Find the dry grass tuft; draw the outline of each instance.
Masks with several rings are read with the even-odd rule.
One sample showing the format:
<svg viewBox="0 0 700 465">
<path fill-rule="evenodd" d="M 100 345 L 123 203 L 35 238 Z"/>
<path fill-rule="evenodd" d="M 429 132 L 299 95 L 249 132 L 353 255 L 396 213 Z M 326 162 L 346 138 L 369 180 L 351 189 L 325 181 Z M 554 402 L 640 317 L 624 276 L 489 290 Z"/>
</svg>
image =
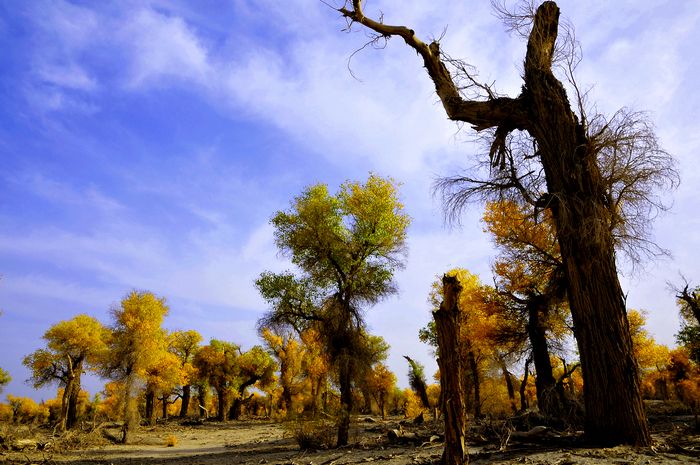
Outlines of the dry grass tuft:
<svg viewBox="0 0 700 465">
<path fill-rule="evenodd" d="M 332 448 L 335 444 L 335 437 L 336 427 L 332 422 L 325 420 L 301 420 L 293 423 L 293 427 L 292 434 L 301 450 L 319 450 Z"/>
<path fill-rule="evenodd" d="M 176 436 L 171 434 L 165 440 L 165 445 L 168 447 L 175 447 L 177 444 L 177 438 Z"/>
</svg>

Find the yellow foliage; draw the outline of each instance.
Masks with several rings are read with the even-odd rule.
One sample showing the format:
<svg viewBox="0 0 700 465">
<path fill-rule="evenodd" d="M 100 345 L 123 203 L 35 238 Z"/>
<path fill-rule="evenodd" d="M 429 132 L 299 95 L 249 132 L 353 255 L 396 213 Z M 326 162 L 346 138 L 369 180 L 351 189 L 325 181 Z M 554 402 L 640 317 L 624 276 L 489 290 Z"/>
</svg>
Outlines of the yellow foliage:
<svg viewBox="0 0 700 465">
<path fill-rule="evenodd" d="M 657 344 L 654 339 L 645 328 L 646 320 L 646 312 L 630 309 L 627 314 L 633 345 L 634 354 L 640 369 L 643 373 L 650 370 L 660 371 L 670 363 L 670 351 L 668 347 L 664 345 Z"/>
<path fill-rule="evenodd" d="M 25 397 L 18 397 L 8 394 L 7 399 L 12 412 L 12 421 L 18 423 L 36 423 L 43 424 L 49 419 L 49 409 L 43 404 L 37 404 L 33 399 Z"/>
<path fill-rule="evenodd" d="M 13 413 L 12 408 L 9 404 L 0 403 L 0 421 L 7 422 L 11 421 L 13 417 Z"/>
<path fill-rule="evenodd" d="M 440 408 L 440 394 L 441 388 L 439 383 L 436 383 L 427 385 L 427 392 L 430 405 L 436 408 Z"/>
<path fill-rule="evenodd" d="M 407 388 L 403 390 L 403 397 L 404 401 L 403 405 L 404 415 L 407 418 L 413 418 L 419 415 L 424 409 L 421 403 L 420 399 L 417 395 L 412 389 Z"/>
<path fill-rule="evenodd" d="M 114 381 L 106 384 L 103 392 L 104 394 L 104 400 L 98 405 L 97 413 L 102 415 L 111 420 L 121 419 L 124 411 L 124 390 L 123 383 Z"/>
<path fill-rule="evenodd" d="M 166 447 L 173 447 L 177 445 L 177 437 L 171 434 L 172 435 L 167 436 L 165 440 L 165 443 Z"/>
</svg>

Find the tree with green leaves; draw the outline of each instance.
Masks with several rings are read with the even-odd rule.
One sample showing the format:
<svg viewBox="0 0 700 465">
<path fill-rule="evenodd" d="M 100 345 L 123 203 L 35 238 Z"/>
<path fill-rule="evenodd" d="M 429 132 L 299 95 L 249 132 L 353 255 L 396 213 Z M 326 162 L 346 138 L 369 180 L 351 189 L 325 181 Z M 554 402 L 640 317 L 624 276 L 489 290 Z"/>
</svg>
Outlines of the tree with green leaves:
<svg viewBox="0 0 700 465">
<path fill-rule="evenodd" d="M 108 341 L 110 337 L 109 330 L 94 318 L 84 314 L 80 314 L 72 319 L 59 322 L 46 331 L 42 338 L 47 342 L 45 349 L 40 349 L 26 356 L 23 361 L 24 365 L 31 370 L 31 377 L 29 381 L 37 388 L 54 383 L 63 388 L 62 400 L 58 426 L 59 430 L 72 429 L 77 421 L 77 406 L 81 385 L 81 376 L 87 367 L 94 367 L 103 360 L 106 354 Z"/>
<path fill-rule="evenodd" d="M 276 325 L 289 325 L 299 331 L 316 326 L 337 375 L 341 406 L 337 446 L 347 445 L 351 412 L 353 405 L 352 384 L 358 373 L 358 361 L 364 345 L 364 323 L 362 310 L 397 291 L 392 279 L 394 272 L 403 266 L 406 232 L 410 220 L 398 198 L 398 188 L 393 180 L 371 175 L 366 182 L 345 182 L 336 195 L 330 194 L 325 184 L 319 184 L 306 188 L 292 203 L 290 210 L 277 212 L 273 218 L 276 246 L 300 269 L 300 274 L 264 272 L 256 282 L 257 288 L 273 308 L 259 323 L 261 327 Z"/>
<path fill-rule="evenodd" d="M 679 307 L 681 319 L 681 329 L 676 335 L 677 343 L 687 348 L 693 361 L 700 364 L 700 286 L 692 287 L 684 277 L 683 279 L 684 283 L 682 288 L 669 284 L 670 289 L 674 292 Z"/>
<path fill-rule="evenodd" d="M 10 383 L 12 378 L 11 377 L 9 373 L 1 368 L 0 369 L 0 393 L 1 393 L 5 386 Z"/>
<path fill-rule="evenodd" d="M 410 386 L 418 396 L 422 404 L 426 409 L 430 409 L 430 404 L 427 391 L 427 385 L 423 366 L 408 356 L 403 356 L 408 362 L 410 367 L 409 376 L 409 384 Z"/>
<path fill-rule="evenodd" d="M 271 355 L 260 346 L 254 346 L 249 350 L 241 354 L 237 361 L 238 370 L 234 383 L 235 389 L 233 402 L 230 413 L 230 418 L 236 420 L 240 418 L 244 403 L 250 398 L 246 396 L 246 390 L 250 387 L 256 386 L 262 390 L 270 386 L 275 380 L 275 372 L 277 369 L 277 365 Z"/>
<path fill-rule="evenodd" d="M 111 341 L 109 345 L 110 356 L 103 368 L 104 374 L 109 378 L 122 384 L 124 391 L 124 421 L 121 442 L 126 444 L 129 439 L 129 432 L 138 425 L 138 414 L 135 401 L 137 385 L 147 379 L 149 369 L 156 364 L 166 350 L 166 333 L 162 326 L 163 320 L 169 310 L 164 298 L 158 297 L 151 292 L 134 290 L 127 294 L 118 307 L 114 307 L 111 312 L 114 319 Z"/>
</svg>

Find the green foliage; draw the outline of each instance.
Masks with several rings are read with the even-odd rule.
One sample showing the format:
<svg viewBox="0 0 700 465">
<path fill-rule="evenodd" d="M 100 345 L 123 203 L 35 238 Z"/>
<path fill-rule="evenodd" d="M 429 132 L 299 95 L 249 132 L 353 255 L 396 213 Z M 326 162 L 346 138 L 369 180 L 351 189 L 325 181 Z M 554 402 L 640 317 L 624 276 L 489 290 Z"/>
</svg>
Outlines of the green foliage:
<svg viewBox="0 0 700 465">
<path fill-rule="evenodd" d="M 291 211 L 280 211 L 271 219 L 275 229 L 275 240 L 278 248 L 292 260 L 304 273 L 304 279 L 296 282 L 306 289 L 309 281 L 325 295 L 329 292 L 340 292 L 341 298 L 357 305 L 374 303 L 381 298 L 395 291 L 392 281 L 393 272 L 401 268 L 407 228 L 410 221 L 398 199 L 398 192 L 393 182 L 371 174 L 365 185 L 355 182 L 345 182 L 336 196 L 330 195 L 326 185 L 318 184 L 307 189 L 294 200 Z"/>
<path fill-rule="evenodd" d="M 684 346 L 689 351 L 691 359 L 700 365 L 700 327 L 695 325 L 684 325 L 676 335 L 676 340 L 678 344 Z"/>
<path fill-rule="evenodd" d="M 9 373 L 1 368 L 0 369 L 0 393 L 1 393 L 5 386 L 10 383 L 11 379 L 12 379 Z"/>
<path fill-rule="evenodd" d="M 363 331 L 364 323 L 361 310 L 396 291 L 393 281 L 393 273 L 403 266 L 406 232 L 410 220 L 398 198 L 397 186 L 392 180 L 370 175 L 366 183 L 345 182 L 336 195 L 330 195 L 325 184 L 312 185 L 293 201 L 291 210 L 277 212 L 271 221 L 275 228 L 275 240 L 278 247 L 301 271 L 301 277 L 290 273 L 274 274 L 265 271 L 255 283 L 261 294 L 271 305 L 272 311 L 258 323 L 261 328 L 282 325 L 290 326 L 299 332 L 316 329 L 331 362 L 336 368 L 341 393 L 342 417 L 339 423 L 338 445 L 346 444 L 352 399 L 351 384 L 361 374 L 357 367 L 367 363 L 363 356 L 370 354 L 371 344 Z"/>
<path fill-rule="evenodd" d="M 436 326 L 434 320 L 429 321 L 425 327 L 421 328 L 418 335 L 420 341 L 429 345 L 437 350 L 438 346 Z"/>
<path fill-rule="evenodd" d="M 425 408 L 430 408 L 430 404 L 427 392 L 427 385 L 423 366 L 419 363 L 407 356 L 403 356 L 408 362 L 410 367 L 409 376 L 409 384 L 414 391 L 419 397 L 421 402 Z"/>
<path fill-rule="evenodd" d="M 239 346 L 232 343 L 214 339 L 212 339 L 208 345 L 201 347 L 194 357 L 193 364 L 196 367 L 201 378 L 205 380 L 219 392 L 230 389 L 234 386 L 235 378 L 239 370 L 238 362 Z"/>
</svg>

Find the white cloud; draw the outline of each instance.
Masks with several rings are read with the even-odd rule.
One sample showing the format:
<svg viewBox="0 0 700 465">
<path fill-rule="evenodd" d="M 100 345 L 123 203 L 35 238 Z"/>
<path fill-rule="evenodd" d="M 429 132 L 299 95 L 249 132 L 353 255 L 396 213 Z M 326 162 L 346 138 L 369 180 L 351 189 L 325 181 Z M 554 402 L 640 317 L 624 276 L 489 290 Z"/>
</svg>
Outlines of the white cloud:
<svg viewBox="0 0 700 465">
<path fill-rule="evenodd" d="M 201 85 L 205 84 L 210 76 L 210 67 L 206 50 L 196 35 L 181 18 L 167 16 L 148 9 L 141 9 L 132 16 L 126 19 L 118 33 L 122 41 L 130 48 L 132 61 L 128 79 L 128 85 L 135 88 L 150 85 L 162 85 L 161 79 L 173 78 L 196 82 Z"/>
</svg>

